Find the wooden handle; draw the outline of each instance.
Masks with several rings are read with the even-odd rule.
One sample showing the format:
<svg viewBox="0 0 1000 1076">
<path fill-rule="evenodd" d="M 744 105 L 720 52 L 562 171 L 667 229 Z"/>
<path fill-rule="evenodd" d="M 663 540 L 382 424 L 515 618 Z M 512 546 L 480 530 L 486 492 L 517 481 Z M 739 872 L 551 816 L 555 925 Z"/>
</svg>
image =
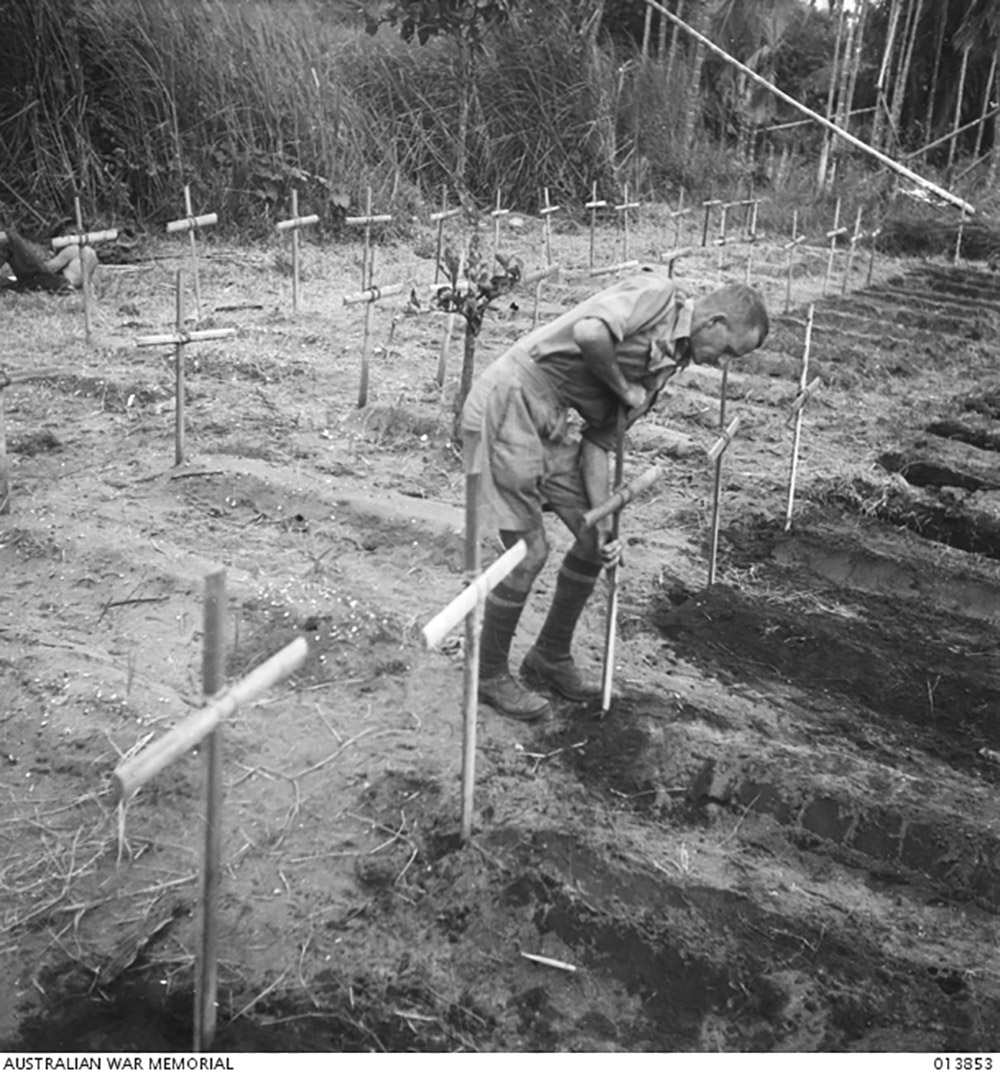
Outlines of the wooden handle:
<svg viewBox="0 0 1000 1076">
<path fill-rule="evenodd" d="M 213 730 L 219 722 L 229 716 L 241 705 L 248 703 L 279 681 L 285 678 L 302 664 L 309 650 L 305 638 L 299 637 L 259 666 L 206 707 L 192 714 L 169 732 L 114 771 L 113 782 L 119 800 L 125 800 L 144 784 L 200 742 L 205 735 Z"/>
<path fill-rule="evenodd" d="M 217 224 L 218 218 L 217 213 L 210 213 L 205 215 L 188 217 L 166 223 L 166 229 L 168 233 L 185 232 L 200 227 L 204 227 Z"/>
<path fill-rule="evenodd" d="M 388 285 L 371 287 L 360 292 L 348 294 L 343 297 L 343 305 L 374 302 L 382 298 L 398 294 L 405 290 L 409 285 L 405 283 L 399 283 Z"/>
<path fill-rule="evenodd" d="M 188 332 L 179 332 L 159 334 L 151 336 L 140 337 L 136 339 L 136 347 L 172 345 L 179 345 L 206 340 L 229 338 L 235 336 L 237 331 L 235 328 L 220 328 L 218 329 L 195 330 Z"/>
<path fill-rule="evenodd" d="M 583 517 L 582 523 L 584 527 L 592 527 L 595 523 L 619 510 L 624 507 L 652 485 L 662 476 L 663 468 L 659 466 L 653 466 L 632 481 L 615 491 L 605 502 L 589 510 Z"/>
<path fill-rule="evenodd" d="M 523 539 L 519 539 L 516 543 L 495 561 L 463 590 L 458 596 L 426 624 L 422 631 L 427 649 L 434 649 L 476 606 L 501 581 L 523 560 L 527 552 L 527 547 Z"/>
<path fill-rule="evenodd" d="M 736 415 L 732 420 L 723 433 L 707 452 L 708 459 L 715 462 L 726 449 L 731 442 L 739 427 L 740 423 L 740 416 Z"/>
<path fill-rule="evenodd" d="M 276 229 L 279 231 L 294 229 L 318 223 L 320 219 L 318 215 L 313 214 L 305 217 L 299 217 L 277 222 Z"/>
<path fill-rule="evenodd" d="M 118 235 L 118 229 L 109 229 L 101 231 L 87 233 L 80 235 L 71 235 L 55 237 L 51 240 L 51 247 L 57 250 L 72 245 L 89 245 L 94 243 L 116 239 Z"/>
</svg>

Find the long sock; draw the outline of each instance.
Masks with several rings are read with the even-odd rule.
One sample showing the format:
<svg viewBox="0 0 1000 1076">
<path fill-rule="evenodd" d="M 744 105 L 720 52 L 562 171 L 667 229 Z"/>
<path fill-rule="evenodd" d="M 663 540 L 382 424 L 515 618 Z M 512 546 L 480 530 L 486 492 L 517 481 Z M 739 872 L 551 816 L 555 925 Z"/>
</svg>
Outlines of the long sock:
<svg viewBox="0 0 1000 1076">
<path fill-rule="evenodd" d="M 487 597 L 481 634 L 479 672 L 483 679 L 491 678 L 508 671 L 508 660 L 513 638 L 528 597 L 528 591 L 518 591 L 501 581 Z"/>
<path fill-rule="evenodd" d="M 556 590 L 548 615 L 534 646 L 541 655 L 551 660 L 569 658 L 574 632 L 579 618 L 595 587 L 602 565 L 584 560 L 570 552 L 565 557 L 557 575 Z"/>
</svg>

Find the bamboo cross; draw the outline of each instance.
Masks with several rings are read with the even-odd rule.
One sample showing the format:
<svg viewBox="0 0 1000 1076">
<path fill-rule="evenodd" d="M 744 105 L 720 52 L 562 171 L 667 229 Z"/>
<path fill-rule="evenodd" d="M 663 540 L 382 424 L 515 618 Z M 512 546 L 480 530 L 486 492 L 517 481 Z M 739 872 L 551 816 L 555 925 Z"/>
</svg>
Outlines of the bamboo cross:
<svg viewBox="0 0 1000 1076">
<path fill-rule="evenodd" d="M 168 222 L 165 229 L 169 233 L 187 233 L 189 237 L 196 308 L 196 321 L 201 322 L 201 302 L 196 233 L 198 229 L 211 226 L 217 224 L 219 218 L 215 212 L 197 216 L 193 212 L 190 185 L 185 185 L 184 189 L 185 211 L 186 217 Z"/>
<path fill-rule="evenodd" d="M 558 264 L 545 267 L 525 276 L 521 282 L 525 287 L 533 284 L 535 288 L 532 327 L 537 327 L 539 316 L 539 307 L 543 282 L 549 278 L 559 273 L 562 268 Z"/>
<path fill-rule="evenodd" d="M 641 202 L 629 200 L 629 186 L 626 181 L 623 188 L 623 203 L 614 206 L 614 210 L 622 215 L 623 227 L 623 262 L 628 262 L 630 258 L 630 231 L 629 227 L 630 211 L 640 207 Z"/>
<path fill-rule="evenodd" d="M 181 721 L 172 730 L 117 767 L 112 778 L 119 803 L 124 803 L 141 787 L 199 744 L 205 743 L 205 822 L 201 877 L 200 939 L 196 961 L 196 992 L 194 1010 L 194 1052 L 209 1050 L 216 1030 L 218 933 L 216 915 L 221 869 L 222 744 L 218 732 L 223 721 L 298 668 L 306 658 L 309 646 L 300 636 L 223 693 L 225 649 L 223 638 L 225 595 L 225 573 L 220 571 L 206 577 L 204 616 L 203 691 L 213 701 Z"/>
<path fill-rule="evenodd" d="M 721 199 L 711 199 L 703 202 L 702 204 L 705 211 L 703 225 L 701 247 L 707 246 L 708 241 L 708 236 L 711 214 L 714 207 L 724 205 Z"/>
<path fill-rule="evenodd" d="M 660 262 L 668 266 L 668 275 L 673 278 L 675 265 L 676 261 L 693 253 L 693 248 L 689 246 L 681 248 L 678 248 L 661 253 L 659 257 Z"/>
<path fill-rule="evenodd" d="M 175 332 L 136 338 L 136 346 L 143 347 L 173 345 L 175 350 L 175 465 L 184 463 L 185 449 L 185 373 L 183 349 L 187 344 L 208 340 L 228 338 L 236 335 L 235 328 L 224 328 L 189 331 L 185 328 L 183 270 L 177 270 L 175 288 Z"/>
<path fill-rule="evenodd" d="M 961 249 L 966 218 L 966 212 L 964 208 L 960 211 L 959 225 L 957 229 L 956 238 L 956 242 L 953 257 L 953 264 L 957 265 L 960 259 Z"/>
<path fill-rule="evenodd" d="M 794 401 L 789 421 L 794 420 L 794 429 L 788 494 L 784 530 L 789 530 L 791 526 L 797 473 L 803 409 L 813 393 L 819 388 L 822 379 L 818 377 L 807 384 L 808 373 L 815 304 L 810 304 L 805 332 L 804 346 L 800 378 L 800 390 Z"/>
<path fill-rule="evenodd" d="M 441 210 L 430 214 L 430 221 L 437 224 L 435 255 L 435 267 L 434 284 L 439 281 L 443 243 L 443 231 L 445 221 L 459 215 L 461 211 L 460 207 L 447 208 L 447 191 L 443 187 Z"/>
<path fill-rule="evenodd" d="M 466 568 L 470 581 L 464 590 L 423 627 L 423 636 L 427 649 L 435 649 L 451 630 L 464 620 L 466 632 L 465 665 L 463 683 L 463 720 L 461 840 L 467 842 L 471 835 L 475 777 L 476 725 L 478 707 L 479 661 L 481 627 L 487 596 L 525 557 L 528 549 L 523 539 L 518 540 L 484 571 L 479 572 L 478 531 L 478 504 L 480 473 L 466 475 Z"/>
<path fill-rule="evenodd" d="M 866 237 L 871 243 L 866 281 L 866 287 L 870 287 L 872 279 L 876 249 L 876 241 L 881 232 L 882 228 L 877 228 L 870 232 Z"/>
<path fill-rule="evenodd" d="M 302 217 L 299 216 L 297 188 L 291 191 L 291 208 L 292 218 L 277 222 L 276 228 L 279 232 L 290 231 L 292 240 L 292 281 L 293 311 L 297 312 L 299 305 L 299 229 L 319 223 L 319 216 L 315 214 Z"/>
<path fill-rule="evenodd" d="M 782 248 L 788 252 L 788 256 L 786 276 L 786 292 L 784 312 L 788 313 L 791 306 L 793 267 L 795 258 L 799 245 L 805 241 L 806 236 L 797 234 L 798 210 L 793 210 L 792 229 L 792 236 L 790 241 Z"/>
<path fill-rule="evenodd" d="M 744 283 L 750 284 L 752 272 L 752 265 L 757 237 L 757 227 L 760 199 L 753 202 L 749 209 L 749 226 L 747 236 L 747 240 L 749 247 L 745 269 Z"/>
<path fill-rule="evenodd" d="M 593 271 L 595 262 L 595 240 L 597 216 L 598 210 L 607 206 L 607 200 L 597 199 L 597 183 L 595 179 L 592 186 L 592 191 L 591 200 L 585 204 L 585 208 L 590 210 L 589 258 L 589 269 Z"/>
<path fill-rule="evenodd" d="M 827 292 L 832 272 L 838 237 L 846 233 L 848 229 L 839 225 L 842 199 L 838 198 L 835 205 L 833 228 L 825 234 L 830 243 L 827 266 L 822 293 L 825 297 Z"/>
<path fill-rule="evenodd" d="M 501 192 L 497 187 L 495 203 L 495 208 L 490 212 L 494 222 L 493 249 L 494 263 L 499 250 L 501 220 L 509 214 L 510 210 L 506 208 L 501 208 Z"/>
<path fill-rule="evenodd" d="M 372 333 L 374 324 L 374 305 L 379 299 L 401 292 L 405 287 L 405 283 L 378 287 L 374 286 L 374 252 L 371 242 L 371 229 L 373 224 L 389 223 L 393 218 L 391 214 L 372 214 L 372 194 L 370 185 L 366 192 L 365 215 L 345 218 L 345 225 L 364 226 L 364 237 L 361 269 L 362 289 L 359 293 L 343 297 L 344 306 L 362 302 L 366 304 L 362 349 L 360 384 L 357 408 L 364 407 L 367 402 Z"/>
<path fill-rule="evenodd" d="M 362 303 L 366 304 L 362 349 L 359 393 L 357 407 L 362 409 L 367 402 L 370 375 L 371 343 L 374 321 L 374 312 L 375 304 L 382 299 L 399 294 L 406 289 L 407 283 L 401 283 L 379 286 L 373 284 L 359 292 L 345 295 L 342 301 L 345 306 Z"/>
<path fill-rule="evenodd" d="M 841 295 L 846 295 L 857 244 L 864 237 L 861 230 L 862 208 L 863 207 L 859 206 L 856 213 L 854 229 L 851 235 L 841 290 Z"/>
<path fill-rule="evenodd" d="M 457 312 L 453 309 L 448 311 L 441 343 L 436 379 L 439 387 L 443 388 L 445 384 L 451 338 L 453 336 Z M 456 290 L 460 288 L 463 277 L 465 262 L 465 253 L 464 249 L 460 252 L 454 286 Z"/>
<path fill-rule="evenodd" d="M 552 266 L 552 249 L 551 245 L 552 239 L 551 215 L 559 210 L 560 206 L 553 206 L 550 202 L 549 188 L 545 187 L 543 193 L 543 206 L 540 211 L 543 221 L 543 231 L 546 261 L 546 265 Z"/>
<path fill-rule="evenodd" d="M 717 269 L 721 281 L 724 266 L 724 251 L 727 241 L 727 215 L 728 211 L 734 203 L 722 203 L 720 206 L 720 220 L 719 233 L 714 242 L 718 247 L 718 252 Z"/>
<path fill-rule="evenodd" d="M 673 244 L 676 248 L 679 244 L 681 221 L 682 217 L 690 214 L 692 211 L 691 207 L 685 208 L 684 203 L 685 191 L 682 186 L 679 190 L 677 209 L 670 212 L 670 217 L 674 225 Z"/>
<path fill-rule="evenodd" d="M 84 254 L 86 246 L 94 246 L 100 242 L 116 239 L 118 235 L 118 229 L 109 229 L 87 233 L 84 228 L 80 198 L 75 195 L 74 202 L 77 230 L 77 234 L 52 238 L 51 243 L 53 249 L 58 250 L 74 244 L 79 246 L 81 281 L 85 326 L 85 341 L 90 345 L 92 333 L 90 278 Z"/>
</svg>

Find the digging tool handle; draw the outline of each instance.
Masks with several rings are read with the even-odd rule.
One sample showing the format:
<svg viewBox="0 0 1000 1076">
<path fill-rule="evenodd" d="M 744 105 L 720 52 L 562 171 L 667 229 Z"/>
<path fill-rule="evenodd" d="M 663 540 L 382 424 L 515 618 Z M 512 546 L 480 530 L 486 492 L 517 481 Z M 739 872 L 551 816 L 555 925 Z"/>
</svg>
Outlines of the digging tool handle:
<svg viewBox="0 0 1000 1076">
<path fill-rule="evenodd" d="M 289 675 L 303 663 L 308 652 L 308 645 L 305 639 L 300 637 L 267 660 L 206 707 L 192 714 L 160 739 L 114 770 L 113 782 L 119 801 L 125 800 L 140 787 L 196 745 L 223 720 L 231 715 L 238 707 L 251 701 L 276 683 Z"/>
<path fill-rule="evenodd" d="M 108 229 L 95 232 L 55 237 L 51 241 L 51 246 L 56 250 L 72 245 L 92 245 L 99 242 L 113 240 L 118 237 L 118 229 Z"/>
<path fill-rule="evenodd" d="M 426 624 L 422 631 L 427 649 L 434 649 L 454 627 L 476 608 L 477 602 L 481 600 L 523 560 L 527 552 L 527 546 L 521 538 L 474 580 L 450 603 Z"/>
<path fill-rule="evenodd" d="M 612 693 L 618 604 L 618 564 L 607 569 L 608 593 L 605 628 L 605 641 L 602 671 L 602 697 L 601 714 L 606 713 L 610 709 Z M 624 448 L 626 429 L 626 412 L 624 407 L 618 407 L 616 423 L 616 447 L 614 480 L 616 488 L 620 487 L 623 479 L 624 455 Z M 612 514 L 612 540 L 618 540 L 620 532 L 621 505 Z"/>
<path fill-rule="evenodd" d="M 626 484 L 612 494 L 606 501 L 590 510 L 583 516 L 582 523 L 584 527 L 592 527 L 595 523 L 609 515 L 619 511 L 652 485 L 662 476 L 663 468 L 659 466 L 653 466 L 631 482 Z"/>
<path fill-rule="evenodd" d="M 205 215 L 187 217 L 182 219 L 175 220 L 167 223 L 166 227 L 167 233 L 186 232 L 198 228 L 217 224 L 219 216 L 215 213 L 203 214 Z"/>
</svg>

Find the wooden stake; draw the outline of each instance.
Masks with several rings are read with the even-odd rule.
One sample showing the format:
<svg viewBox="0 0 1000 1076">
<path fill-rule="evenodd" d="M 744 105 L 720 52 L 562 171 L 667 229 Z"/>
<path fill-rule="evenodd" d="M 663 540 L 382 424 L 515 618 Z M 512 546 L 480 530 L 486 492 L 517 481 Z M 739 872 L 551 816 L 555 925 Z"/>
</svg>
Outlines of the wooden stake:
<svg viewBox="0 0 1000 1076">
<path fill-rule="evenodd" d="M 292 231 L 292 270 L 293 292 L 293 311 L 298 312 L 299 302 L 300 257 L 299 234 L 299 229 L 319 222 L 319 215 L 311 215 L 304 217 L 299 217 L 298 202 L 298 191 L 294 187 L 291 194 L 291 219 L 280 221 L 276 224 L 277 231 Z"/>
<path fill-rule="evenodd" d="M 183 270 L 177 269 L 175 281 L 175 327 L 178 338 L 175 347 L 175 466 L 183 464 L 185 451 L 185 373 L 183 349 L 184 345 L 181 341 L 181 335 L 184 331 L 184 307 Z"/>
<path fill-rule="evenodd" d="M 882 228 L 875 228 L 867 237 L 871 244 L 866 282 L 866 287 L 870 287 L 872 279 L 874 263 L 876 251 L 876 245 L 875 241 L 880 234 Z"/>
<path fill-rule="evenodd" d="M 718 247 L 718 252 L 717 269 L 720 281 L 722 277 L 724 266 L 724 249 L 727 241 L 727 237 L 726 233 L 728 204 L 722 204 L 720 207 L 720 229 L 718 237 L 715 242 Z"/>
<path fill-rule="evenodd" d="M 462 765 L 462 800 L 460 838 L 464 843 L 471 838 L 474 803 L 476 734 L 478 711 L 478 691 L 482 620 L 485 612 L 486 595 L 478 592 L 475 608 L 465 619 L 466 656 L 463 683 L 463 742 Z M 481 472 L 466 474 L 465 561 L 466 581 L 472 583 L 481 572 L 478 514 Z M 472 459 L 477 457 L 478 435 L 466 433 L 472 440 Z"/>
<path fill-rule="evenodd" d="M 789 530 L 791 526 L 797 471 L 802 418 L 802 406 L 795 411 L 795 422 L 792 451 L 788 496 L 784 530 Z M 808 370 L 814 315 L 815 304 L 810 304 L 806 326 L 803 356 L 800 377 L 800 395 L 804 394 L 807 389 Z"/>
<path fill-rule="evenodd" d="M 607 206 L 607 201 L 597 199 L 597 183 L 595 179 L 592 186 L 592 193 L 591 200 L 584 206 L 590 210 L 589 270 L 594 270 L 595 258 L 595 239 L 597 216 L 598 209 L 602 208 Z"/>
<path fill-rule="evenodd" d="M 857 244 L 863 235 L 860 229 L 863 208 L 859 206 L 856 213 L 854 229 L 851 235 L 849 247 L 842 284 L 841 294 L 846 295 L 849 283 L 849 280 Z"/>
<path fill-rule="evenodd" d="M 439 356 L 437 375 L 437 384 L 443 389 L 445 384 L 451 339 L 454 332 L 454 328 L 457 315 L 455 311 L 448 311 Z M 455 284 L 456 294 L 462 286 L 465 262 L 465 252 L 463 249 L 460 254 Z"/>
<path fill-rule="evenodd" d="M 714 584 L 716 575 L 720 513 L 722 457 L 738 426 L 739 416 L 734 419 L 732 431 L 725 429 L 725 417 L 727 397 L 728 363 L 722 365 L 722 378 L 720 390 L 720 402 L 719 425 L 724 434 L 709 451 L 709 458 L 714 460 L 715 466 L 713 493 L 708 585 Z"/>
<path fill-rule="evenodd" d="M 80 261 L 85 327 L 85 338 L 87 345 L 91 343 L 92 333 L 90 300 L 90 288 L 89 275 L 84 256 L 84 247 L 80 246 Z M 76 219 L 78 232 L 82 237 L 85 233 L 80 198 L 75 195 L 74 202 Z"/>
<path fill-rule="evenodd" d="M 752 265 L 757 235 L 757 224 L 760 200 L 755 200 L 750 208 L 749 225 L 747 240 L 749 247 L 745 269 L 744 282 L 749 285 L 751 281 L 752 271 Z"/>
<path fill-rule="evenodd" d="M 956 241 L 953 258 L 953 264 L 957 265 L 960 259 L 960 255 L 966 216 L 964 209 L 960 214 L 959 223 L 956 236 Z"/>
<path fill-rule="evenodd" d="M 585 513 L 581 521 L 584 528 L 590 527 L 600 520 L 622 509 L 661 478 L 664 472 L 661 466 L 652 466 L 635 479 L 630 482 L 620 486 L 606 501 Z"/>
<path fill-rule="evenodd" d="M 9 382 L 4 371 L 0 368 L 0 516 L 10 514 L 10 496 L 9 463 L 6 448 L 5 425 L 5 394 L 4 389 Z"/>
<path fill-rule="evenodd" d="M 605 641 L 602 674 L 602 690 L 601 713 L 606 714 L 610 709 L 613 683 L 618 601 L 618 568 L 617 564 L 606 569 L 608 596 L 605 626 Z M 626 408 L 621 404 L 617 409 L 616 428 L 616 450 L 614 476 L 614 487 L 616 491 L 623 483 L 624 447 L 626 429 Z M 619 539 L 621 508 L 612 515 L 612 541 Z"/>
<path fill-rule="evenodd" d="M 216 1029 L 217 971 L 218 934 L 217 908 L 221 869 L 221 812 L 223 793 L 222 754 L 222 730 L 217 727 L 206 735 L 203 746 L 206 798 L 203 865 L 201 880 L 201 931 L 198 972 L 196 984 L 195 1034 L 194 1051 L 201 1052 L 211 1049 Z M 226 575 L 223 569 L 207 576 L 203 612 L 203 693 L 208 700 L 222 690 L 225 680 L 225 649 L 224 632 L 226 593 Z"/>
</svg>

